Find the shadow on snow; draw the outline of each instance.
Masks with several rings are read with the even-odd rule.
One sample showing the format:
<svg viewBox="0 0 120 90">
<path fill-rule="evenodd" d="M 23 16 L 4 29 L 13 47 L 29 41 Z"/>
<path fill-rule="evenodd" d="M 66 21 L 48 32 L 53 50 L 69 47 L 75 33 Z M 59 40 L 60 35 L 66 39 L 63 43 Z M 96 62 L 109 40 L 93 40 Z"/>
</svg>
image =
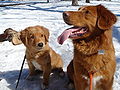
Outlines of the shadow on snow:
<svg viewBox="0 0 120 90">
<path fill-rule="evenodd" d="M 42 78 L 40 78 L 40 75 L 35 76 L 33 81 L 27 80 L 26 79 L 27 76 L 29 71 L 27 70 L 29 69 L 23 69 L 23 71 L 19 82 L 18 89 L 16 90 L 42 90 L 41 88 Z M 55 74 L 52 74 L 50 77 L 49 89 L 47 90 L 68 90 L 67 86 L 68 80 L 67 76 L 66 75 L 63 77 L 62 78 Z M 19 74 L 19 71 L 17 70 L 12 70 L 14 71 L 0 72 L 0 77 L 1 81 L 0 81 L 1 83 L 4 78 L 7 82 L 8 84 L 8 85 L 7 87 L 12 90 L 15 90 L 16 85 Z"/>
</svg>

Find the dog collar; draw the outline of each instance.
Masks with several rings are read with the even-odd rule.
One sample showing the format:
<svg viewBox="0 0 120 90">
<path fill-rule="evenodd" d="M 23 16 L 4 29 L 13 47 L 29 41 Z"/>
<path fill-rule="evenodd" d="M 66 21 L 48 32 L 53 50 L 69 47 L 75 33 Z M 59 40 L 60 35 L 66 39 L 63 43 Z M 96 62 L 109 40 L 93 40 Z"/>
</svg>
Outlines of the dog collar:
<svg viewBox="0 0 120 90">
<path fill-rule="evenodd" d="M 101 55 L 105 54 L 105 50 L 98 50 L 98 54 Z"/>
</svg>

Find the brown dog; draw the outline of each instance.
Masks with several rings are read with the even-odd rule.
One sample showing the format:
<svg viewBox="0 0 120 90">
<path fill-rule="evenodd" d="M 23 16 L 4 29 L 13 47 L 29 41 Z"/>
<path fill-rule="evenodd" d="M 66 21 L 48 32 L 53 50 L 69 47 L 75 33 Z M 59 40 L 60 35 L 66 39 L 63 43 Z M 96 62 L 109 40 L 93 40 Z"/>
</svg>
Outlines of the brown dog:
<svg viewBox="0 0 120 90">
<path fill-rule="evenodd" d="M 70 79 L 70 80 L 74 82 L 75 88 L 77 90 L 87 90 L 85 89 L 94 90 L 112 90 L 112 88 L 114 76 L 116 66 L 115 53 L 112 41 L 112 32 L 111 28 L 115 23 L 117 20 L 115 15 L 108 10 L 103 6 L 102 5 L 98 5 L 96 6 L 84 6 L 78 9 L 80 10 L 76 11 L 67 11 L 63 13 L 63 17 L 65 22 L 69 25 L 73 25 L 73 27 L 66 30 L 58 37 L 58 41 L 61 45 L 67 38 L 69 38 L 73 40 L 74 48 L 74 57 L 67 69 L 68 76 Z"/>
<path fill-rule="evenodd" d="M 63 75 L 64 73 L 62 67 L 63 69 L 63 63 L 61 58 L 60 55 L 59 55 L 51 48 L 50 47 L 48 43 L 49 36 L 49 32 L 48 29 L 42 26 L 32 26 L 34 27 L 29 27 L 24 30 L 23 29 L 20 33 L 20 38 L 23 43 L 26 47 L 26 56 L 30 72 L 29 73 L 28 79 L 30 79 L 32 75 L 35 75 L 36 74 L 35 70 L 37 69 L 43 71 L 43 87 L 42 87 L 43 89 L 48 88 L 49 82 L 49 78 L 51 71 L 52 70 L 57 69 L 60 75 L 62 74 Z M 16 41 L 15 44 L 17 44 Z M 19 45 L 19 42 L 18 43 Z"/>
</svg>

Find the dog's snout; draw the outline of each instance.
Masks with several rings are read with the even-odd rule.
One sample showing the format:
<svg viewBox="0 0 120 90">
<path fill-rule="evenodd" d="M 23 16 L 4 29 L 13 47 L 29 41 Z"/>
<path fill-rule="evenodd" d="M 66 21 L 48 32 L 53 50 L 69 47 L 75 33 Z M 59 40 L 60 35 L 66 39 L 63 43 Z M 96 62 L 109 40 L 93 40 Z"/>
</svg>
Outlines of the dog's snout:
<svg viewBox="0 0 120 90">
<path fill-rule="evenodd" d="M 63 16 L 66 17 L 70 16 L 68 15 L 70 14 L 66 11 L 67 12 L 63 12 Z"/>
<path fill-rule="evenodd" d="M 38 43 L 39 48 L 40 47 L 43 47 L 43 43 Z"/>
</svg>

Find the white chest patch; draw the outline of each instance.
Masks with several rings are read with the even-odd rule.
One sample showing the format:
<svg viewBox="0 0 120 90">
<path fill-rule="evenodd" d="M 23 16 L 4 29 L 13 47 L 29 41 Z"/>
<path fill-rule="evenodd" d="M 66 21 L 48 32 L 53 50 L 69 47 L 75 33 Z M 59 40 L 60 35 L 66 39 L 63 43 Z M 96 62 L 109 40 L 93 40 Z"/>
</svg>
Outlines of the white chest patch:
<svg viewBox="0 0 120 90">
<path fill-rule="evenodd" d="M 36 60 L 38 57 L 39 59 L 39 55 L 35 55 Z"/>
<path fill-rule="evenodd" d="M 36 69 L 41 70 L 42 70 L 41 65 L 39 64 L 34 60 L 33 59 L 32 63 Z"/>
<path fill-rule="evenodd" d="M 98 76 L 94 78 L 93 79 L 93 87 L 95 87 L 97 82 L 98 82 L 104 77 L 102 76 Z"/>
<path fill-rule="evenodd" d="M 96 88 L 97 81 L 98 82 L 104 77 L 102 76 L 96 76 L 98 77 L 94 77 L 92 82 L 93 88 L 93 89 Z M 88 77 L 84 76 L 82 77 L 87 80 L 88 80 L 88 86 L 90 82 L 90 79 Z M 89 87 L 88 87 L 84 90 L 88 90 Z"/>
</svg>

